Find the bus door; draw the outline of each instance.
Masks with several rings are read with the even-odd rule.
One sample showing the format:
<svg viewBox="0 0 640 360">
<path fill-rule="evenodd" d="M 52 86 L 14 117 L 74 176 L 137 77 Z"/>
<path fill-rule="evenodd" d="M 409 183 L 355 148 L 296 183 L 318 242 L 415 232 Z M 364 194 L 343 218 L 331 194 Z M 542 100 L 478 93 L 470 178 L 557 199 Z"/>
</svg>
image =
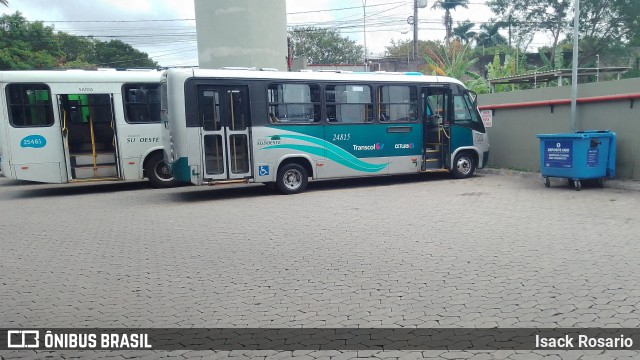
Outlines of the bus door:
<svg viewBox="0 0 640 360">
<path fill-rule="evenodd" d="M 2 169 L 6 175 L 15 179 L 54 183 L 66 182 L 66 167 L 62 158 L 63 143 L 60 134 L 60 126 L 55 120 L 52 93 L 48 85 L 41 83 L 10 83 L 5 86 L 6 96 L 0 102 L 6 101 L 7 107 L 0 112 L 5 111 L 9 124 L 6 125 L 0 122 L 0 126 L 7 126 L 0 133 L 8 132 L 3 140 L 8 141 L 2 145 L 4 151 L 2 160 L 6 168 Z"/>
<path fill-rule="evenodd" d="M 204 180 L 246 179 L 252 176 L 249 134 L 250 123 L 248 89 L 244 86 L 207 86 L 199 88 L 198 97 L 199 116 L 201 123 L 201 142 L 203 158 Z"/>
<path fill-rule="evenodd" d="M 438 171 L 447 169 L 450 162 L 450 134 L 451 124 L 450 119 L 451 99 L 452 93 L 448 84 L 434 84 L 427 87 L 422 87 L 421 92 L 423 135 L 422 171 Z"/>
<path fill-rule="evenodd" d="M 113 94 L 64 94 L 58 96 L 62 133 L 69 177 L 69 181 L 108 180 L 116 180 L 121 179 L 116 128 L 113 107 Z"/>
</svg>

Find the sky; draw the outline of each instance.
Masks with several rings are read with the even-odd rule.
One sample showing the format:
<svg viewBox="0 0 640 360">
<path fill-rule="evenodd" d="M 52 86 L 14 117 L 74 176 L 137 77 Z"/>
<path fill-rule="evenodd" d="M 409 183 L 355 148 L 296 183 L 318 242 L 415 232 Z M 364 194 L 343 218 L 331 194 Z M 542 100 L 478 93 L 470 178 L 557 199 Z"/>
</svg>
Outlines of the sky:
<svg viewBox="0 0 640 360">
<path fill-rule="evenodd" d="M 194 7 L 191 0 L 9 0 L 9 6 L 0 8 L 5 15 L 19 11 L 30 21 L 42 21 L 58 30 L 76 35 L 93 36 L 101 40 L 119 39 L 146 53 L 162 66 L 196 66 L 198 62 Z M 359 44 L 364 46 L 364 34 L 366 29 L 366 44 L 369 57 L 381 56 L 393 40 L 406 40 L 414 38 L 412 29 L 406 19 L 413 14 L 413 0 L 286 0 L 288 26 L 332 26 Z M 419 40 L 444 40 L 443 11 L 431 9 L 435 0 L 428 0 L 427 8 L 419 9 Z M 451 13 L 455 24 L 468 19 L 477 24 L 474 30 L 478 30 L 481 23 L 488 22 L 492 14 L 486 5 L 486 0 L 469 0 L 469 9 L 459 8 Z M 546 37 L 536 37 L 533 46 L 547 45 Z M 366 27 L 362 25 L 366 13 Z"/>
</svg>

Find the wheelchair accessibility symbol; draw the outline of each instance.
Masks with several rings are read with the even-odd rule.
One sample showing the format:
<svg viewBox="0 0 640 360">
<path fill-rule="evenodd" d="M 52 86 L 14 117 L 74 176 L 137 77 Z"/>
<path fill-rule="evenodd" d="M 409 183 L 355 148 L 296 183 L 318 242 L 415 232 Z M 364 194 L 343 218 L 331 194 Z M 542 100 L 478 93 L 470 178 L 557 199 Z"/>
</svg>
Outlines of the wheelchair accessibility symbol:
<svg viewBox="0 0 640 360">
<path fill-rule="evenodd" d="M 268 176 L 269 174 L 269 166 L 263 165 L 264 166 L 259 166 L 258 173 L 259 171 L 259 176 Z"/>
</svg>

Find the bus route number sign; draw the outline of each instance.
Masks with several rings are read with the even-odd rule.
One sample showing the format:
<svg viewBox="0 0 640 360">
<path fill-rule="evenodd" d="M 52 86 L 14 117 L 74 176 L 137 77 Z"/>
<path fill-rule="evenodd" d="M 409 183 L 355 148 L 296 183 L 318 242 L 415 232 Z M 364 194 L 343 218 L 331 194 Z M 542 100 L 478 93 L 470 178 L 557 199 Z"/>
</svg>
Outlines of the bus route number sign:
<svg viewBox="0 0 640 360">
<path fill-rule="evenodd" d="M 554 168 L 572 168 L 573 145 L 573 141 L 552 140 L 544 141 L 544 148 L 543 161 L 545 167 Z"/>
<path fill-rule="evenodd" d="M 30 135 L 25 137 L 21 140 L 20 145 L 23 148 L 42 148 L 47 145 L 46 144 L 46 140 L 43 136 L 39 135 Z"/>
</svg>

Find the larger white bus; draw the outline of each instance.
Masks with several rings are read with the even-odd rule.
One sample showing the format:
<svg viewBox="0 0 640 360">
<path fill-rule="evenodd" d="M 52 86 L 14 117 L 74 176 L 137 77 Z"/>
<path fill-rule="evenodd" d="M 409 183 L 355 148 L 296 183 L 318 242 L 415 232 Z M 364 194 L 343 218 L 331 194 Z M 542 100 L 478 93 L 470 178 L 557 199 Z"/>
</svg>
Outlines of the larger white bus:
<svg viewBox="0 0 640 360">
<path fill-rule="evenodd" d="M 284 194 L 303 192 L 309 178 L 322 179 L 430 172 L 450 172 L 457 178 L 468 177 L 487 163 L 489 147 L 488 137 L 478 112 L 474 94 L 470 93 L 460 81 L 451 78 L 408 74 L 283 72 L 230 70 L 168 69 L 161 79 L 163 138 L 165 155 L 177 179 L 199 185 L 236 182 L 256 182 L 273 184 Z"/>
<path fill-rule="evenodd" d="M 174 186 L 175 180 L 163 158 L 161 138 L 159 85 L 161 72 L 153 70 L 141 71 L 94 71 L 69 70 L 65 71 L 0 71 L 0 142 L 1 168 L 7 178 L 49 183 L 61 183 L 106 180 L 126 180 L 148 178 L 155 187 Z"/>
</svg>

